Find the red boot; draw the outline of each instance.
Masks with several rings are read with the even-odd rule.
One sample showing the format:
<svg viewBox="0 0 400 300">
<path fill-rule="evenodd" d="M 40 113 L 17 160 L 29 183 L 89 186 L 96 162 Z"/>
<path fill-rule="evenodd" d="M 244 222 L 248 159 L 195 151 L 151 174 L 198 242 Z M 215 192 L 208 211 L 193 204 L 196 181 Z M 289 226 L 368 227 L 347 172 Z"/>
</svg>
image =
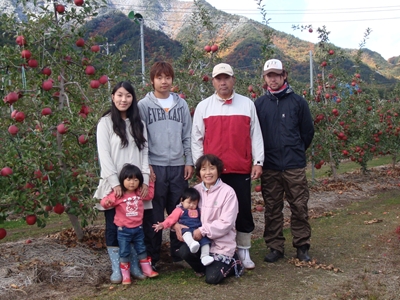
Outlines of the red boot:
<svg viewBox="0 0 400 300">
<path fill-rule="evenodd" d="M 131 284 L 130 273 L 130 264 L 129 262 L 127 263 L 120 263 L 120 267 L 122 276 L 122 283 L 123 285 L 127 284 Z"/>
<path fill-rule="evenodd" d="M 159 274 L 152 269 L 151 262 L 151 258 L 149 257 L 145 258 L 147 259 L 142 259 L 139 261 L 142 271 L 144 275 L 151 278 L 156 277 L 159 275 Z"/>
</svg>

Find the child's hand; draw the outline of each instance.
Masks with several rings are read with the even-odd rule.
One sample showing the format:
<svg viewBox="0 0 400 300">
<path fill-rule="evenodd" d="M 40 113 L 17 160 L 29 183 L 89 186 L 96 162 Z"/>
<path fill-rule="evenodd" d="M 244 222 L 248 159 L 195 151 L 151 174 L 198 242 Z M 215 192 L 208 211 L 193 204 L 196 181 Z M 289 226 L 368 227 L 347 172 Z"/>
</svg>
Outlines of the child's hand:
<svg viewBox="0 0 400 300">
<path fill-rule="evenodd" d="M 104 203 L 105 203 L 105 205 L 107 208 L 111 206 L 112 206 L 113 203 L 114 202 L 109 199 L 106 199 Z"/>
<path fill-rule="evenodd" d="M 153 224 L 152 228 L 153 227 L 155 232 L 159 232 L 158 231 L 163 229 L 164 227 L 162 223 L 157 222 L 157 224 Z"/>
</svg>

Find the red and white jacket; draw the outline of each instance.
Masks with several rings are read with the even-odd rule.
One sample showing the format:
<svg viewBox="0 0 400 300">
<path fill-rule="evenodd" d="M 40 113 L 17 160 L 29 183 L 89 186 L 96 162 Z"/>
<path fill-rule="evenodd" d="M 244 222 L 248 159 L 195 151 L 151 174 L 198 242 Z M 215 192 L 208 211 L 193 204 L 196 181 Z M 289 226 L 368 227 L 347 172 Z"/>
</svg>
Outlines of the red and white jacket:
<svg viewBox="0 0 400 300">
<path fill-rule="evenodd" d="M 239 94 L 233 93 L 230 105 L 215 94 L 200 102 L 197 106 L 194 115 L 192 129 L 191 144 L 193 160 L 196 162 L 198 158 L 204 154 L 213 154 L 219 157 L 224 163 L 224 173 L 250 174 L 252 165 L 263 165 L 264 157 L 264 151 L 263 140 L 259 122 L 253 101 L 246 97 Z"/>
</svg>

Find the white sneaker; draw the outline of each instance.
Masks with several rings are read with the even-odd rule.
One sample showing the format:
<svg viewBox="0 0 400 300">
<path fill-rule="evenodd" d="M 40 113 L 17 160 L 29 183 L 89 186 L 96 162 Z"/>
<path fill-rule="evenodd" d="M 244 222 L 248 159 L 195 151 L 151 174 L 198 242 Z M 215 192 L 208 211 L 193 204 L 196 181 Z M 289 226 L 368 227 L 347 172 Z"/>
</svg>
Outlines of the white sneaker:
<svg viewBox="0 0 400 300">
<path fill-rule="evenodd" d="M 209 265 L 213 262 L 214 262 L 214 258 L 209 255 L 203 257 L 202 256 L 201 261 L 204 266 L 208 266 Z"/>
<path fill-rule="evenodd" d="M 195 241 L 191 243 L 189 247 L 191 253 L 197 253 L 200 247 L 200 245 L 198 241 Z"/>
<path fill-rule="evenodd" d="M 238 248 L 237 253 L 242 263 L 246 270 L 247 269 L 253 269 L 255 268 L 255 264 L 254 263 L 251 259 L 250 256 L 249 249 L 246 249 Z"/>
</svg>

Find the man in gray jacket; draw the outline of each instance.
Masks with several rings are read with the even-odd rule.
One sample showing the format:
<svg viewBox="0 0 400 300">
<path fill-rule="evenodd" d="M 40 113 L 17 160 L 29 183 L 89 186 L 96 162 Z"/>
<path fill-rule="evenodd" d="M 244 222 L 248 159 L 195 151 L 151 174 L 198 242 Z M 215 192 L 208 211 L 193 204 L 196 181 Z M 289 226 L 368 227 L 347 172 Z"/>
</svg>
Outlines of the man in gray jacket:
<svg viewBox="0 0 400 300">
<path fill-rule="evenodd" d="M 165 211 L 169 215 L 175 208 L 184 189 L 188 187 L 188 180 L 192 177 L 194 170 L 191 149 L 191 115 L 186 102 L 175 93 L 170 93 L 174 77 L 174 71 L 170 63 L 164 62 L 157 62 L 151 67 L 150 76 L 154 91 L 147 94 L 138 104 L 141 119 L 146 123 L 151 177 L 156 178 L 155 185 L 155 194 L 152 202 L 153 206 L 153 216 L 152 223 L 142 222 L 151 225 L 155 223 L 164 221 Z M 152 237 L 154 250 L 150 252 L 154 266 L 159 260 L 162 241 L 162 230 L 154 232 L 153 228 L 144 225 L 145 235 Z M 171 255 L 174 262 L 179 262 L 183 259 L 176 253 L 182 243 L 176 237 L 176 233 L 171 231 L 170 235 L 171 249 Z"/>
</svg>

